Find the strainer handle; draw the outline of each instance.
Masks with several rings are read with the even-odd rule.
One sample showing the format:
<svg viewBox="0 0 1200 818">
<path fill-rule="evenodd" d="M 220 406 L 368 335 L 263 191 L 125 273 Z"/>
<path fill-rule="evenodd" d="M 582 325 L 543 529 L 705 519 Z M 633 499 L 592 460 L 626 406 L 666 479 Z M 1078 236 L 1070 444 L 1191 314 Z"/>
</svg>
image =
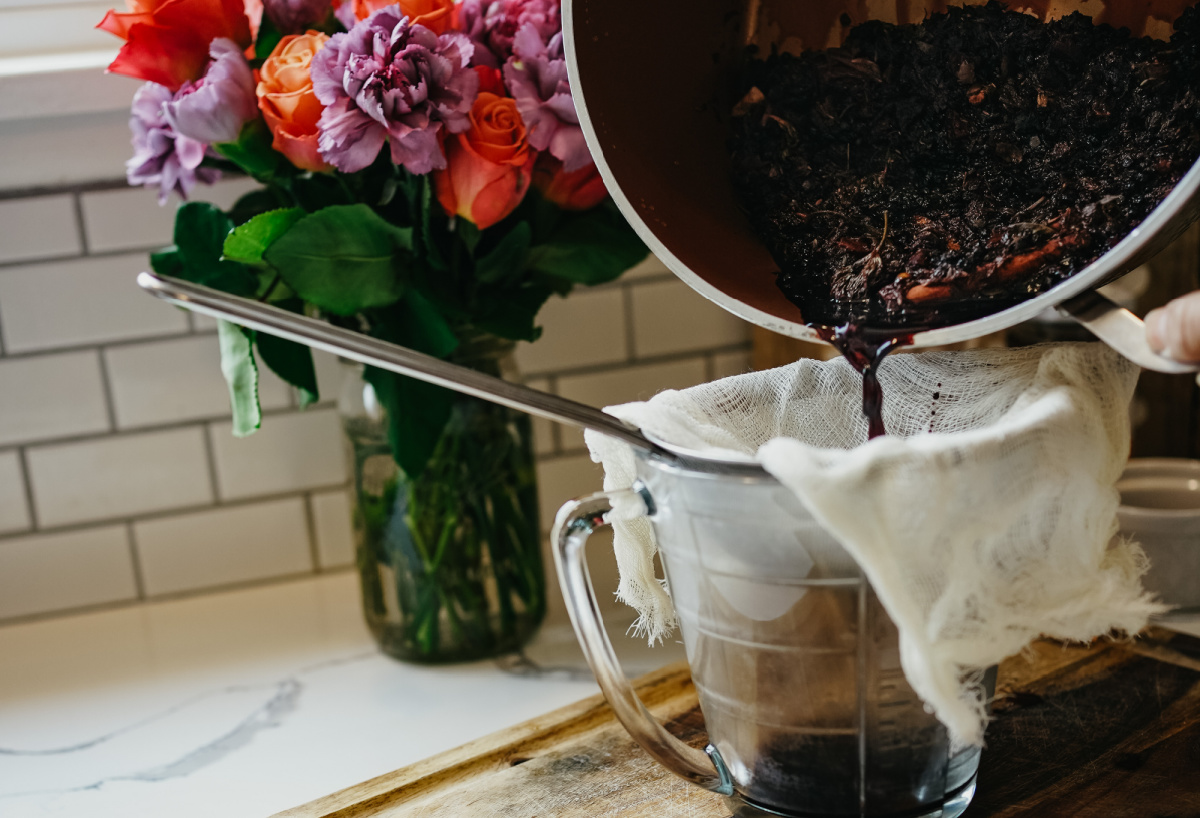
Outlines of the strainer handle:
<svg viewBox="0 0 1200 818">
<path fill-rule="evenodd" d="M 640 746 L 671 772 L 694 784 L 725 795 L 733 795 L 732 780 L 720 756 L 711 745 L 703 752 L 686 744 L 667 731 L 645 708 L 622 669 L 604 627 L 585 559 L 585 545 L 596 528 L 607 524 L 606 516 L 617 502 L 641 504 L 642 512 L 647 515 L 651 506 L 645 488 L 597 493 L 567 503 L 559 510 L 552 532 L 553 552 L 559 581 L 576 635 L 603 694 L 620 722 Z"/>
</svg>

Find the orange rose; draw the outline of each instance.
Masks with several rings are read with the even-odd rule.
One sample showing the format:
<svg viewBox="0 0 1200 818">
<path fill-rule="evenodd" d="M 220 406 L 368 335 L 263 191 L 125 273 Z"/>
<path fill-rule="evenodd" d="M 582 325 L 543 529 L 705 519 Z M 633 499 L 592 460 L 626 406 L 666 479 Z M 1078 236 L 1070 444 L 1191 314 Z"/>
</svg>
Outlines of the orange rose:
<svg viewBox="0 0 1200 818">
<path fill-rule="evenodd" d="M 401 13 L 410 17 L 411 23 L 423 25 L 439 35 L 444 33 L 452 27 L 455 4 L 454 0 L 397 0 Z M 379 9 L 398 4 L 396 0 L 345 0 L 345 4 L 352 8 L 355 19 L 362 20 Z"/>
<path fill-rule="evenodd" d="M 564 172 L 561 161 L 547 153 L 540 157 L 534 172 L 534 184 L 544 198 L 566 210 L 586 210 L 600 203 L 608 194 L 594 161 L 573 172 Z"/>
<path fill-rule="evenodd" d="M 447 215 L 466 217 L 479 228 L 484 229 L 500 221 L 516 208 L 529 188 L 533 164 L 538 154 L 527 145 L 525 126 L 513 99 L 485 92 L 479 94 L 470 112 L 471 127 L 465 132 L 448 137 L 445 146 L 447 169 L 434 172 L 434 181 L 438 199 Z"/>
<path fill-rule="evenodd" d="M 262 65 L 259 82 L 256 89 L 259 107 L 274 138 L 272 147 L 285 156 L 298 168 L 313 171 L 327 171 L 332 169 L 319 154 L 317 146 L 317 124 L 323 108 L 314 93 L 309 69 L 311 61 L 329 39 L 327 35 L 313 30 L 302 34 L 290 35 L 282 38 Z"/>
</svg>

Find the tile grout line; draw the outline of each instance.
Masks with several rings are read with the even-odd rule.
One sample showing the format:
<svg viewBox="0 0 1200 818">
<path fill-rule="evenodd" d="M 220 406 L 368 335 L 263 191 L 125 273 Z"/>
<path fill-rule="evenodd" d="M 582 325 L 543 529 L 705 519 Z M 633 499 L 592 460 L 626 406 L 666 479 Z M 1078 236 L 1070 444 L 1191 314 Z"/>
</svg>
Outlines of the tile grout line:
<svg viewBox="0 0 1200 818">
<path fill-rule="evenodd" d="M 79 606 L 71 606 L 33 613 L 0 618 L 0 627 L 43 621 L 69 616 L 104 612 L 125 609 L 148 603 L 170 602 L 221 593 L 263 588 L 317 578 L 313 573 L 301 573 L 285 574 L 187 590 L 147 596 L 144 600 L 123 599 Z M 344 572 L 349 574 L 353 569 L 353 565 L 330 568 L 327 576 Z"/>
<path fill-rule="evenodd" d="M 100 373 L 103 396 L 110 431 L 105 436 L 110 436 L 118 431 L 115 404 L 106 353 L 103 349 L 97 349 L 96 355 Z"/>
<path fill-rule="evenodd" d="M 80 183 L 76 182 L 56 185 L 37 185 L 0 190 L 0 201 L 34 198 L 40 198 L 53 195 L 72 194 L 79 194 L 129 188 L 129 182 L 123 178 L 112 177 L 112 178 Z"/>
<path fill-rule="evenodd" d="M 213 423 L 207 422 L 202 425 L 202 434 L 212 499 L 211 505 L 219 504 L 222 498 L 219 489 L 214 442 L 212 438 L 213 432 Z"/>
<path fill-rule="evenodd" d="M 561 452 L 563 448 L 562 441 L 562 428 L 563 424 L 553 421 L 548 421 L 551 425 L 551 431 L 552 453 L 557 454 Z M 547 384 L 547 390 L 554 395 L 558 395 L 558 378 L 555 374 L 546 378 Z"/>
<path fill-rule="evenodd" d="M 229 423 L 229 415 L 212 415 L 187 419 L 115 429 L 99 432 L 87 432 L 44 439 L 40 438 L 17 441 L 8 444 L 0 445 L 0 453 L 22 446 L 34 448 L 44 448 L 109 440 L 117 440 L 151 434 L 174 432 L 195 428 L 204 424 Z M 263 418 L 294 416 L 306 412 L 311 414 L 335 408 L 332 403 L 319 403 L 302 410 L 285 407 L 263 410 Z"/>
<path fill-rule="evenodd" d="M 539 370 L 526 374 L 529 379 L 554 377 L 559 378 L 606 374 L 637 366 L 646 366 L 681 362 L 690 359 L 699 358 L 707 354 L 718 354 L 750 351 L 752 342 L 744 341 L 735 343 L 659 354 L 638 358 L 556 369 Z"/>
<path fill-rule="evenodd" d="M 127 537 L 132 565 L 136 593 L 138 601 L 145 601 L 147 597 L 144 578 L 144 574 L 137 542 L 134 521 L 126 522 Z"/>
<path fill-rule="evenodd" d="M 315 520 L 315 511 L 313 505 L 312 491 L 307 491 L 302 495 L 308 540 L 309 552 L 313 574 L 323 573 L 323 569 L 319 557 L 319 552 Z"/>
<path fill-rule="evenodd" d="M 80 532 L 93 529 L 110 527 L 129 522 L 133 524 L 209 512 L 214 512 L 303 498 L 305 492 L 317 492 L 334 491 L 345 486 L 344 481 L 228 500 L 219 500 L 208 503 L 184 505 L 111 517 L 97 518 L 18 531 L 11 531 L 0 534 L 0 542 L 27 536 L 31 533 L 54 535 Z"/>
<path fill-rule="evenodd" d="M 40 524 L 35 503 L 31 475 L 26 448 L 22 446 L 17 448 L 18 464 L 21 471 L 22 483 L 29 515 L 30 525 L 28 531 L 35 532 L 40 531 Z"/>
<path fill-rule="evenodd" d="M 154 333 L 141 336 L 137 336 L 63 345 L 59 346 L 37 348 L 26 351 L 10 352 L 6 357 L 14 359 L 24 359 L 49 355 L 88 351 L 99 348 L 109 349 L 152 344 L 175 340 L 189 339 L 194 335 L 202 337 L 211 333 L 215 338 L 215 331 L 205 330 L 196 333 L 187 330 L 165 333 Z"/>
<path fill-rule="evenodd" d="M 146 246 L 133 246 L 125 248 L 109 249 L 90 252 L 85 255 L 80 253 L 60 254 L 23 259 L 0 261 L 0 270 L 19 267 L 32 267 L 55 264 L 73 261 L 84 262 L 126 256 L 137 256 L 145 260 L 149 253 L 162 248 L 161 244 Z"/>
<path fill-rule="evenodd" d="M 634 322 L 634 315 L 633 284 L 625 281 L 622 288 L 622 308 L 625 321 L 625 362 L 628 363 L 636 360 L 636 334 Z"/>
<path fill-rule="evenodd" d="M 80 244 L 80 255 L 84 257 L 90 256 L 90 244 L 85 227 L 85 222 L 84 218 L 80 192 L 74 191 L 71 195 L 72 200 L 77 232 Z"/>
</svg>

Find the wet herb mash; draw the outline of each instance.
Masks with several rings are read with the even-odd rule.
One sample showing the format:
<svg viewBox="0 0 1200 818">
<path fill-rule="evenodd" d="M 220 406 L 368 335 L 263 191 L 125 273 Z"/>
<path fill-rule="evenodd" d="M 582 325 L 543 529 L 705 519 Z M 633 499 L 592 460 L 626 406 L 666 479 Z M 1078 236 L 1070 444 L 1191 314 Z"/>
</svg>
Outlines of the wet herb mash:
<svg viewBox="0 0 1200 818">
<path fill-rule="evenodd" d="M 995 312 L 1043 291 L 1094 261 L 1133 229 L 1166 196 L 1200 154 L 1200 11 L 1193 7 L 1180 18 L 1170 42 L 1135 37 L 1077 14 L 1048 23 L 993 3 L 934 15 L 921 24 L 900 26 L 873 21 L 853 28 L 841 48 L 750 60 L 730 142 L 739 201 L 781 268 L 778 284 L 812 324 L 910 328 L 946 325 Z"/>
</svg>

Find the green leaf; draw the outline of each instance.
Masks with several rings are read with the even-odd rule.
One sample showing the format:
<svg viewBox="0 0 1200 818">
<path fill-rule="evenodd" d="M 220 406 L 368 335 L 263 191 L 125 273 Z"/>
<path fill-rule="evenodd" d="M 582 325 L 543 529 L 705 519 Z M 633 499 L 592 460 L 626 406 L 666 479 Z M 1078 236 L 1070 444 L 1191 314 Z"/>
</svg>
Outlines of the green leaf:
<svg viewBox="0 0 1200 818">
<path fill-rule="evenodd" d="M 223 246 L 223 254 L 225 258 L 252 265 L 264 265 L 263 254 L 276 240 L 287 232 L 298 221 L 306 215 L 300 207 L 274 210 L 256 216 L 234 229 L 226 236 Z"/>
<path fill-rule="evenodd" d="M 430 267 L 441 272 L 450 269 L 433 233 L 434 206 L 433 197 L 433 184 L 429 176 L 422 176 L 421 180 L 420 203 L 421 254 Z M 441 208 L 439 203 L 436 209 L 441 216 Z"/>
<path fill-rule="evenodd" d="M 482 299 L 491 303 L 491 308 L 487 313 L 479 315 L 473 323 L 479 329 L 512 340 L 535 341 L 541 336 L 541 329 L 535 323 L 537 313 L 556 289 L 548 284 L 531 283 L 518 289 L 506 288 L 494 297 Z"/>
<path fill-rule="evenodd" d="M 364 379 L 371 384 L 380 403 L 387 410 L 389 423 L 388 432 L 389 443 L 395 460 L 406 476 L 411 480 L 420 476 L 433 452 L 449 418 L 455 397 L 453 393 L 443 388 L 407 377 L 372 367 L 365 367 Z"/>
<path fill-rule="evenodd" d="M 522 271 L 530 248 L 532 233 L 530 226 L 527 222 L 521 222 L 505 233 L 497 246 L 484 256 L 476 261 L 476 278 L 483 283 L 492 283 L 512 278 Z"/>
<path fill-rule="evenodd" d="M 174 238 L 179 264 L 175 274 L 187 280 L 237 295 L 248 296 L 257 291 L 257 278 L 248 268 L 239 263 L 222 259 L 224 240 L 233 226 L 231 220 L 221 210 L 210 204 L 201 202 L 191 202 L 180 206 L 176 213 Z"/>
<path fill-rule="evenodd" d="M 481 232 L 475 224 L 459 216 L 456 221 L 456 231 L 461 238 L 469 253 L 473 255 L 478 244 L 482 236 Z"/>
<path fill-rule="evenodd" d="M 261 410 L 258 398 L 258 373 L 252 350 L 253 332 L 221 319 L 218 323 L 218 335 L 221 358 L 221 368 L 230 392 L 232 415 L 232 432 L 235 437 L 246 437 L 261 426 Z"/>
<path fill-rule="evenodd" d="M 213 144 L 216 151 L 234 163 L 245 172 L 261 182 L 271 181 L 280 171 L 291 167 L 280 154 L 272 149 L 272 137 L 265 123 L 260 119 L 255 119 L 245 125 L 235 142 Z"/>
<path fill-rule="evenodd" d="M 276 27 L 268 15 L 263 13 L 259 28 L 254 54 L 256 60 L 265 60 L 271 53 L 282 38 L 283 34 Z"/>
<path fill-rule="evenodd" d="M 319 401 L 319 393 L 311 350 L 308 346 L 262 332 L 256 334 L 256 345 L 263 362 L 277 375 L 299 391 L 301 409 Z"/>
<path fill-rule="evenodd" d="M 377 396 L 388 411 L 389 425 L 389 442 L 397 463 L 410 478 L 420 474 L 433 451 L 448 419 L 455 395 L 449 390 L 407 377 L 367 367 L 367 380 L 375 387 Z M 429 355 L 444 358 L 457 348 L 459 341 L 448 323 L 433 304 L 414 290 L 409 290 L 399 303 L 374 315 L 375 325 L 371 331 L 374 336 Z"/>
<path fill-rule="evenodd" d="M 565 279 L 578 284 L 592 285 L 611 281 L 646 257 L 649 251 L 613 206 L 606 204 L 592 209 L 563 222 L 553 234 L 548 242 L 532 248 L 529 265 L 535 271 Z"/>
<path fill-rule="evenodd" d="M 411 258 L 412 229 L 395 227 L 378 216 L 366 204 L 329 206 L 299 220 L 264 252 L 263 258 L 280 272 L 284 280 L 296 294 L 323 310 L 338 315 L 351 315 L 364 309 L 385 306 L 398 300 L 405 290 L 405 284 L 400 275 L 404 262 Z"/>
<path fill-rule="evenodd" d="M 150 258 L 151 268 L 160 275 L 179 277 L 183 266 L 183 261 L 178 249 L 173 246 L 151 253 Z"/>
<path fill-rule="evenodd" d="M 250 191 L 239 198 L 230 210 L 228 214 L 235 225 L 241 225 L 253 217 L 271 210 L 278 209 L 286 204 L 279 190 L 267 187 Z"/>
<path fill-rule="evenodd" d="M 289 189 L 296 203 L 310 213 L 318 211 L 328 206 L 338 204 L 352 204 L 356 201 L 354 196 L 344 183 L 346 178 L 339 174 L 313 173 L 309 175 L 300 175 L 289 180 Z"/>
</svg>

